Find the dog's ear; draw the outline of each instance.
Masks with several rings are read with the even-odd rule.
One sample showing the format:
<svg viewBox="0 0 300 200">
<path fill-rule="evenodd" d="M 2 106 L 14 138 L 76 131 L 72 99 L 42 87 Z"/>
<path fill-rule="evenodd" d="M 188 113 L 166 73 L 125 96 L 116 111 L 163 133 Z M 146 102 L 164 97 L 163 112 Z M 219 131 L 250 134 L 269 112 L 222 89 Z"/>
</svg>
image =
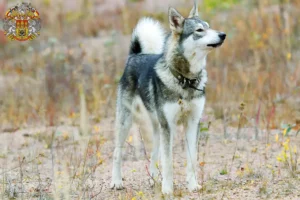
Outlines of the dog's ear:
<svg viewBox="0 0 300 200">
<path fill-rule="evenodd" d="M 171 30 L 176 33 L 181 33 L 183 29 L 184 19 L 184 17 L 175 9 L 171 7 L 169 9 L 169 21 Z"/>
<path fill-rule="evenodd" d="M 199 16 L 198 11 L 198 0 L 194 0 L 194 5 L 191 11 L 190 10 L 189 18 L 191 18 L 195 16 Z"/>
</svg>

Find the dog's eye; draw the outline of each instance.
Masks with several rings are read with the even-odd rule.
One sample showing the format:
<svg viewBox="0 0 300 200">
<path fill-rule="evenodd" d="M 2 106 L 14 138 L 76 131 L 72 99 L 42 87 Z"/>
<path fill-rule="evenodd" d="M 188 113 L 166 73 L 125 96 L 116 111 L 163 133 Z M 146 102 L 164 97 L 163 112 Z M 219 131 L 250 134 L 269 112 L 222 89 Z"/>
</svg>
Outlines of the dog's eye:
<svg viewBox="0 0 300 200">
<path fill-rule="evenodd" d="M 195 31 L 197 32 L 203 32 L 204 30 L 200 28 Z"/>
</svg>

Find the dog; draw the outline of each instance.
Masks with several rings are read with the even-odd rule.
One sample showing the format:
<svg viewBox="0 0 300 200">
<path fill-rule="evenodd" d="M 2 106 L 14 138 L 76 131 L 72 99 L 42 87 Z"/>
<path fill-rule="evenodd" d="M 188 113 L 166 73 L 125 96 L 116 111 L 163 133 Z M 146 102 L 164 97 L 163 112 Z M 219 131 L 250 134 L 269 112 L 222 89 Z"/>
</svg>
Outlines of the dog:
<svg viewBox="0 0 300 200">
<path fill-rule="evenodd" d="M 115 140 L 115 148 L 113 156 L 113 160 L 112 179 L 110 187 L 117 189 L 123 189 L 122 176 L 121 171 L 122 149 L 132 123 L 134 109 L 133 109 L 136 99 L 140 99 L 149 114 L 153 128 L 153 150 L 151 154 L 150 170 L 150 174 L 154 179 L 158 177 L 158 172 L 157 165 L 159 157 L 159 152 L 161 157 L 162 191 L 163 194 L 173 194 L 173 157 L 172 153 L 173 139 L 178 119 L 181 114 L 185 113 L 184 118 L 186 126 L 187 184 L 188 191 L 196 191 L 201 188 L 197 181 L 196 166 L 197 168 L 197 149 L 199 134 L 200 121 L 205 103 L 205 88 L 207 80 L 206 63 L 206 57 L 212 50 L 222 45 L 226 37 L 225 33 L 211 29 L 208 23 L 199 18 L 197 0 L 195 0 L 194 5 L 188 17 L 184 18 L 176 9 L 170 7 L 168 12 L 169 24 L 171 30 L 169 34 L 166 33 L 159 22 L 150 18 L 142 18 L 138 23 L 133 32 L 131 41 L 130 50 L 125 69 L 118 86 L 116 111 Z"/>
</svg>

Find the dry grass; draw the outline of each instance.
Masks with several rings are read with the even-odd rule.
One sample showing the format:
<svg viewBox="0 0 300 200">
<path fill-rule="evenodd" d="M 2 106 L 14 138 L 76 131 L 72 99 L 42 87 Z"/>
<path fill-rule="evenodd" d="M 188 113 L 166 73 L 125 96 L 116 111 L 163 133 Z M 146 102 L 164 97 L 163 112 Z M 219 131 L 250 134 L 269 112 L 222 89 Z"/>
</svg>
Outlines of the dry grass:
<svg viewBox="0 0 300 200">
<path fill-rule="evenodd" d="M 167 28 L 167 8 L 153 12 L 146 9 L 147 1 L 130 1 L 121 6 L 102 10 L 103 2 L 87 0 L 67 1 L 34 0 L 32 2 L 42 15 L 43 25 L 41 36 L 36 41 L 20 43 L 4 41 L 0 34 L 0 136 L 3 148 L 0 152 L 1 177 L 0 188 L 1 198 L 16 197 L 26 199 L 30 198 L 55 199 L 62 195 L 67 199 L 92 199 L 113 198 L 130 199 L 155 199 L 161 196 L 157 189 L 151 189 L 148 185 L 148 177 L 144 168 L 136 169 L 146 164 L 143 153 L 131 157 L 131 152 L 144 152 L 144 146 L 132 144 L 128 141 L 127 158 L 136 162 L 124 162 L 127 190 L 120 192 L 110 191 L 106 188 L 109 181 L 112 147 L 112 123 L 109 119 L 114 116 L 116 88 L 117 83 L 123 71 L 128 51 L 131 30 L 141 16 L 151 16 L 162 21 Z M 281 198 L 286 195 L 292 198 L 299 198 L 296 188 L 299 186 L 299 157 L 295 145 L 299 144 L 297 133 L 300 127 L 300 51 L 299 47 L 300 23 L 300 2 L 285 0 L 246 0 L 239 3 L 234 0 L 227 1 L 209 0 L 201 5 L 201 17 L 209 22 L 213 28 L 226 32 L 228 37 L 224 45 L 209 56 L 207 66 L 209 81 L 207 88 L 207 106 L 204 118 L 204 125 L 210 123 L 209 136 L 203 138 L 199 158 L 200 166 L 199 177 L 202 182 L 203 190 L 196 194 L 187 194 L 181 172 L 185 164 L 180 137 L 175 148 L 175 159 L 179 159 L 177 165 L 177 199 L 183 197 L 212 199 L 229 198 Z M 182 6 L 190 1 L 176 0 L 177 5 L 182 5 L 178 8 L 186 17 L 191 6 Z M 2 0 L 0 4 L 0 13 L 4 4 Z M 159 2 L 153 1 L 158 8 Z M 9 5 L 16 3 L 9 0 Z M 113 5 L 119 1 L 111 1 Z M 148 141 L 145 146 L 149 150 Z"/>
<path fill-rule="evenodd" d="M 97 10 L 97 4 L 92 6 L 90 1 L 82 1 L 82 6 L 72 13 L 58 8 L 56 3 L 48 1 L 37 1 L 35 6 L 40 9 L 43 19 L 43 33 L 39 39 L 33 42 L 19 43 L 7 42 L 1 49 L 1 94 L 5 95 L 1 102 L 1 112 L 0 119 L 4 127 L 17 128 L 38 121 L 42 124 L 52 125 L 61 123 L 60 118 L 79 113 L 79 86 L 83 85 L 87 100 L 88 112 L 96 119 L 113 115 L 116 84 L 122 73 L 128 49 L 129 37 L 123 34 L 129 34 L 139 17 L 150 13 L 140 11 L 131 13 L 131 9 L 138 9 L 142 4 L 130 3 L 121 9 L 117 9 L 112 13 L 93 14 L 93 10 Z M 211 10 L 209 6 L 203 7 L 202 17 L 208 20 L 215 29 L 222 30 L 228 34 L 228 38 L 223 46 L 209 56 L 208 69 L 210 80 L 208 86 L 208 104 L 213 110 L 216 118 L 226 118 L 226 123 L 237 125 L 238 106 L 243 98 L 247 106 L 245 123 L 251 126 L 255 125 L 264 128 L 277 128 L 282 123 L 295 123 L 295 119 L 299 118 L 298 96 L 300 75 L 299 51 L 297 44 L 299 40 L 299 3 L 286 1 L 281 4 L 271 1 L 257 1 L 257 5 L 250 1 L 231 5 L 229 9 L 217 9 Z M 159 19 L 167 25 L 167 15 L 163 13 L 151 13 L 152 16 Z M 187 6 L 180 9 L 186 16 L 188 12 Z M 102 24 L 109 21 L 114 27 Z M 260 117 L 256 123 L 252 122 L 256 117 Z"/>
<path fill-rule="evenodd" d="M 45 127 L 30 129 L 25 129 L 12 133 L 1 133 L 0 138 L 0 144 L 2 148 L 0 162 L 1 167 L 0 176 L 1 180 L 0 187 L 2 199 L 60 199 L 60 197 L 64 199 L 160 199 L 164 198 L 160 191 L 160 179 L 153 189 L 150 185 L 151 178 L 148 171 L 150 146 L 144 144 L 139 135 L 139 127 L 134 127 L 132 134 L 139 138 L 129 137 L 124 149 L 124 164 L 123 169 L 125 190 L 119 191 L 111 190 L 109 187 L 112 163 L 113 142 L 112 138 L 113 128 L 113 119 L 105 119 L 94 127 L 88 136 L 81 136 L 77 127 L 69 126 Z M 203 189 L 196 193 L 189 193 L 186 188 L 185 179 L 186 151 L 183 145 L 184 134 L 180 128 L 174 144 L 174 172 L 175 188 L 174 199 L 259 199 L 263 198 L 278 199 L 288 198 L 295 199 L 300 197 L 298 188 L 300 184 L 299 177 L 299 158 L 296 153 L 299 148 L 299 138 L 293 130 L 284 136 L 284 132 L 278 131 L 271 131 L 270 145 L 266 146 L 264 141 L 251 140 L 248 133 L 254 130 L 240 129 L 241 140 L 224 140 L 222 133 L 222 120 L 217 120 L 215 126 L 210 128 L 202 137 L 199 150 L 199 168 L 197 172 L 199 180 Z M 229 138 L 235 138 L 237 128 L 232 128 L 229 132 Z M 142 135 L 147 133 L 142 131 Z"/>
</svg>

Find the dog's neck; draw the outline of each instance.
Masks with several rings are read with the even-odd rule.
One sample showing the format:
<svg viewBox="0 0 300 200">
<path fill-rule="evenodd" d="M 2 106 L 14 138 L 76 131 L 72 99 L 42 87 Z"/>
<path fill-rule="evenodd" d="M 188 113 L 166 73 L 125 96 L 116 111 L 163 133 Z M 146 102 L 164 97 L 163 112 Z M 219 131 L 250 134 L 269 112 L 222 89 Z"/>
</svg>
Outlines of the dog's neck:
<svg viewBox="0 0 300 200">
<path fill-rule="evenodd" d="M 196 77 L 198 77 L 202 70 L 205 70 L 206 64 L 206 59 L 208 52 L 198 50 L 194 51 L 184 50 L 179 46 L 177 41 L 178 39 L 176 35 L 171 35 L 168 39 L 167 41 L 168 45 L 166 45 L 165 53 L 165 58 L 168 64 L 168 67 L 173 69 L 174 70 L 175 70 L 184 76 L 184 77 L 192 79 Z"/>
<path fill-rule="evenodd" d="M 193 52 L 185 52 L 184 54 L 187 60 L 189 61 L 190 65 L 190 72 L 194 74 L 198 74 L 201 70 L 205 69 L 206 65 L 206 58 L 208 53 L 200 50 L 197 50 Z"/>
</svg>

